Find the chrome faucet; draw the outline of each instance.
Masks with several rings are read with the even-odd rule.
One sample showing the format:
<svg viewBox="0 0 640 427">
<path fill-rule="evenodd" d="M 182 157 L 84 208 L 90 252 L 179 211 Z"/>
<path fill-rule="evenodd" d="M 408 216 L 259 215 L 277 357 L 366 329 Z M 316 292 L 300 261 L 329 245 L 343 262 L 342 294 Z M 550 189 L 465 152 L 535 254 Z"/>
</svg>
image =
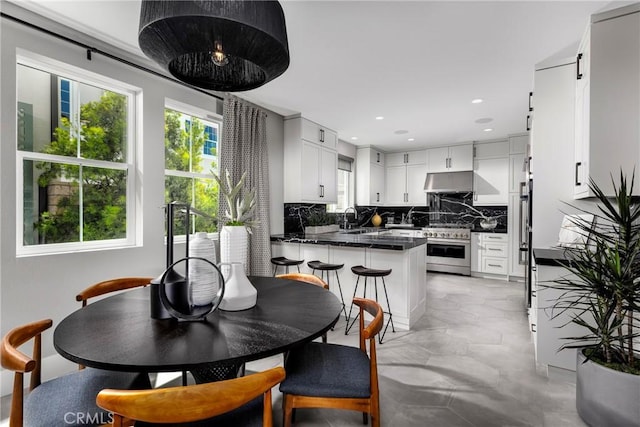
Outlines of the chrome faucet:
<svg viewBox="0 0 640 427">
<path fill-rule="evenodd" d="M 350 209 L 353 210 L 354 215 L 354 219 L 357 219 L 357 212 L 354 207 L 349 207 L 347 208 L 346 208 L 343 214 L 343 229 L 347 229 L 348 223 L 348 221 L 347 214 Z"/>
<path fill-rule="evenodd" d="M 413 221 L 412 217 L 413 211 L 415 207 L 412 206 L 408 212 L 406 218 L 406 222 L 409 223 L 413 223 Z"/>
</svg>

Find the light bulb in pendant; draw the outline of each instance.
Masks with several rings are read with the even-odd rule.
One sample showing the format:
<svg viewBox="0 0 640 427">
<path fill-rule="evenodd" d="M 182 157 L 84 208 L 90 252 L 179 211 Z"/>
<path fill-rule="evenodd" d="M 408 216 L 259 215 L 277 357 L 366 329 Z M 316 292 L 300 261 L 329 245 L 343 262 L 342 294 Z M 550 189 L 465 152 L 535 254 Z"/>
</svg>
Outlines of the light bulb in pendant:
<svg viewBox="0 0 640 427">
<path fill-rule="evenodd" d="M 224 52 L 222 48 L 222 44 L 216 41 L 215 45 L 215 49 L 211 54 L 211 58 L 213 63 L 217 66 L 221 67 L 226 65 L 229 61 L 228 57 Z"/>
</svg>

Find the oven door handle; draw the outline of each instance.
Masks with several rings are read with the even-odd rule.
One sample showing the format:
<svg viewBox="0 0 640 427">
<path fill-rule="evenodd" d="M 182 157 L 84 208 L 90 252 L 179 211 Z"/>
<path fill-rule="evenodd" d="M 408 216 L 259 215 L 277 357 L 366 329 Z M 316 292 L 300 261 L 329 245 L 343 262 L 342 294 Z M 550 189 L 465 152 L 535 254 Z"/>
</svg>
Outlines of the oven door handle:
<svg viewBox="0 0 640 427">
<path fill-rule="evenodd" d="M 460 246 L 463 246 L 470 245 L 470 240 L 449 239 L 437 238 L 427 238 L 427 244 L 431 243 L 434 244 L 456 244 Z"/>
</svg>

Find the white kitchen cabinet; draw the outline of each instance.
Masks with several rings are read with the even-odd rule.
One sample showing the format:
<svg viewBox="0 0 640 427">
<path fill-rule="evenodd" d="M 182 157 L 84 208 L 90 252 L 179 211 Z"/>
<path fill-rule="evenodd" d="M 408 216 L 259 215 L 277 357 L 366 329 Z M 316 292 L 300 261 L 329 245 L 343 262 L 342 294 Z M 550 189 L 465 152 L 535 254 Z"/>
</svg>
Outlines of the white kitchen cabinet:
<svg viewBox="0 0 640 427">
<path fill-rule="evenodd" d="M 472 233 L 471 246 L 471 271 L 477 275 L 488 275 L 488 277 L 505 276 L 508 274 L 508 236 L 505 234 L 476 232 L 478 233 Z"/>
<path fill-rule="evenodd" d="M 474 159 L 482 159 L 504 157 L 508 157 L 510 153 L 510 145 L 508 140 L 499 140 L 499 141 L 476 143 L 474 146 Z"/>
<path fill-rule="evenodd" d="M 458 145 L 445 147 L 433 148 L 427 150 L 427 171 L 430 173 L 442 172 L 465 171 L 473 170 L 473 144 Z"/>
<path fill-rule="evenodd" d="M 575 106 L 575 136 L 573 182 L 575 199 L 593 196 L 588 187 L 589 178 L 593 179 L 607 194 L 613 195 L 610 173 L 617 177 L 621 169 L 629 176 L 639 166 L 640 154 L 640 129 L 637 124 L 640 113 L 640 4 L 635 4 L 592 16 L 592 23 L 583 38 L 576 61 Z M 633 189 L 636 195 L 640 194 L 640 185 Z"/>
<path fill-rule="evenodd" d="M 558 266 L 542 265 L 537 262 L 534 266 L 536 270 L 535 295 L 531 301 L 535 300 L 535 308 L 536 312 L 533 325 L 535 344 L 535 352 L 536 364 L 544 371 L 550 366 L 575 371 L 576 367 L 576 349 L 566 349 L 559 351 L 562 346 L 568 342 L 565 338 L 585 335 L 586 329 L 570 322 L 571 318 L 575 313 L 568 311 L 562 313 L 552 310 L 553 303 L 559 298 L 564 291 L 548 288 L 545 284 L 561 278 L 570 279 L 576 279 L 563 267 Z"/>
<path fill-rule="evenodd" d="M 426 203 L 426 196 L 424 190 L 424 183 L 426 175 L 426 165 L 420 165 L 394 166 L 387 166 L 385 178 L 386 183 L 385 190 L 386 197 L 385 201 L 385 205 L 392 206 L 424 206 Z"/>
<path fill-rule="evenodd" d="M 509 155 L 518 154 L 527 154 L 527 148 L 529 144 L 529 133 L 524 133 L 522 134 L 517 134 L 509 135 Z"/>
<path fill-rule="evenodd" d="M 369 147 L 358 148 L 356 152 L 356 204 L 362 206 L 379 206 L 384 203 L 385 181 L 385 154 L 379 150 Z"/>
<path fill-rule="evenodd" d="M 427 160 L 427 150 L 422 150 L 418 151 L 414 151 L 393 153 L 386 153 L 386 166 L 397 166 L 408 165 L 425 164 Z"/>
<path fill-rule="evenodd" d="M 401 251 L 395 250 L 299 243 L 273 242 L 271 246 L 273 256 L 285 256 L 292 259 L 305 259 L 304 263 L 300 265 L 301 272 L 311 273 L 306 262 L 316 259 L 329 263 L 344 264 L 344 268 L 338 271 L 347 312 L 351 304 L 357 278 L 350 270 L 351 266 L 361 265 L 377 269 L 392 269 L 392 273 L 385 278 L 391 309 L 396 330 L 410 330 L 426 311 L 426 251 L 424 245 Z M 382 280 L 378 279 L 378 299 L 386 312 L 387 306 L 382 285 Z M 375 288 L 371 277 L 367 282 L 367 297 L 375 299 Z M 338 286 L 332 279 L 330 291 L 340 298 Z M 364 291 L 364 279 L 360 279 L 357 296 L 362 296 Z M 390 327 L 386 334 L 391 334 Z"/>
<path fill-rule="evenodd" d="M 285 120 L 284 139 L 284 203 L 319 203 L 328 204 L 337 202 L 337 153 L 335 144 L 327 140 L 328 131 L 324 133 L 324 139 L 328 144 L 320 142 L 321 137 L 313 138 L 314 133 L 306 128 L 313 128 L 316 124 L 300 117 Z M 315 139 L 313 141 L 306 138 Z"/>
<path fill-rule="evenodd" d="M 474 195 L 473 205 L 477 206 L 488 205 L 502 205 L 506 206 L 508 204 L 509 186 L 509 157 L 503 157 L 501 158 L 496 158 L 478 159 L 474 160 L 474 177 L 473 181 Z"/>
<path fill-rule="evenodd" d="M 292 119 L 295 120 L 300 120 L 302 129 L 302 139 L 317 144 L 319 144 L 331 149 L 337 149 L 337 133 L 334 131 L 309 120 L 302 118 Z"/>
</svg>

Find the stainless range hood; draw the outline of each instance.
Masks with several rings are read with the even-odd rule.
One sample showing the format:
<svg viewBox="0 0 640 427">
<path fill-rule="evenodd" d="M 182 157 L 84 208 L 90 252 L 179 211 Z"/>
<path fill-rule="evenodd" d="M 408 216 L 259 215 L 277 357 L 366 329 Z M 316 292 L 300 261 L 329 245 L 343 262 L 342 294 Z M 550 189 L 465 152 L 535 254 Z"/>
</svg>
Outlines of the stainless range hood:
<svg viewBox="0 0 640 427">
<path fill-rule="evenodd" d="M 425 193 L 450 193 L 473 192 L 473 171 L 461 171 L 459 172 L 451 172 L 427 173 L 424 187 Z"/>
</svg>

